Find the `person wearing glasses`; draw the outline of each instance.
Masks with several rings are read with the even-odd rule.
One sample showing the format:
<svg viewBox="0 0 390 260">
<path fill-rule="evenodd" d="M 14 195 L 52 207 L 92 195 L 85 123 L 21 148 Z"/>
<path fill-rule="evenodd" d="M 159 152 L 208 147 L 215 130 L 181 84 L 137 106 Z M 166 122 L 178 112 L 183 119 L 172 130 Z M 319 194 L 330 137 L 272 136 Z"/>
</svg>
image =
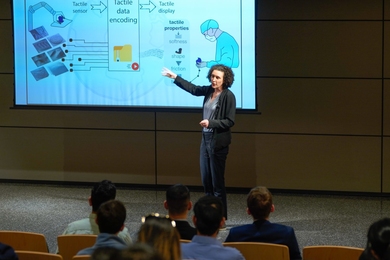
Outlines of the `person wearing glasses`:
<svg viewBox="0 0 390 260">
<path fill-rule="evenodd" d="M 183 259 L 192 259 L 213 260 L 217 259 L 232 260 L 240 260 L 245 259 L 241 253 L 237 249 L 230 247 L 224 247 L 222 243 L 216 239 L 220 229 L 224 224 L 225 220 L 223 214 L 223 206 L 222 202 L 219 198 L 212 196 L 204 196 L 195 203 L 193 221 L 197 231 L 197 233 L 189 243 L 182 243 L 181 246 Z"/>
<path fill-rule="evenodd" d="M 141 243 L 145 243 L 153 247 L 159 254 L 162 260 L 181 260 L 180 236 L 178 232 L 175 227 L 176 223 L 167 216 L 162 216 L 157 213 L 153 213 L 142 218 L 142 224 L 138 233 L 138 238 L 137 242 Z"/>
</svg>

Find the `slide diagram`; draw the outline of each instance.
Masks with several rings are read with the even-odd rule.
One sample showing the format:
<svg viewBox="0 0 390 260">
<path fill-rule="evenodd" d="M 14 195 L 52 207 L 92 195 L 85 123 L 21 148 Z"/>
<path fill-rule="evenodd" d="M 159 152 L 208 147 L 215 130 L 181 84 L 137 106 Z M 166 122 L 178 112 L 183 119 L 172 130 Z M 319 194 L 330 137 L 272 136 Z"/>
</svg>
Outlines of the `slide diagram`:
<svg viewBox="0 0 390 260">
<path fill-rule="evenodd" d="M 55 0 L 38 1 L 34 0 L 14 0 L 14 18 L 16 104 L 25 105 L 58 105 L 103 106 L 195 108 L 202 106 L 198 99 L 187 95 L 173 85 L 172 81 L 160 75 L 161 67 L 167 67 L 184 78 L 198 85 L 208 85 L 207 73 L 209 68 L 215 64 L 224 64 L 231 67 L 235 74 L 235 82 L 232 88 L 236 96 L 238 108 L 255 108 L 254 33 L 254 1 L 247 1 L 245 5 L 242 0 L 233 0 L 227 5 L 223 0 L 211 1 L 201 0 L 194 2 L 170 1 L 130 0 L 59 1 Z"/>
<path fill-rule="evenodd" d="M 34 20 L 34 15 L 37 10 L 43 8 L 52 15 L 52 21 L 47 21 L 51 26 L 61 28 L 66 27 L 72 21 L 65 18 L 61 11 L 55 11 L 51 6 L 44 2 L 39 2 L 28 7 L 28 30 L 35 41 L 32 44 L 38 54 L 30 56 L 37 68 L 29 70 L 37 82 L 49 76 L 48 69 L 52 75 L 57 76 L 69 71 L 63 63 L 56 61 L 66 56 L 62 48 L 57 46 L 65 42 L 65 39 L 58 33 L 54 35 L 49 35 L 44 25 L 34 28 L 33 24 Z"/>
</svg>

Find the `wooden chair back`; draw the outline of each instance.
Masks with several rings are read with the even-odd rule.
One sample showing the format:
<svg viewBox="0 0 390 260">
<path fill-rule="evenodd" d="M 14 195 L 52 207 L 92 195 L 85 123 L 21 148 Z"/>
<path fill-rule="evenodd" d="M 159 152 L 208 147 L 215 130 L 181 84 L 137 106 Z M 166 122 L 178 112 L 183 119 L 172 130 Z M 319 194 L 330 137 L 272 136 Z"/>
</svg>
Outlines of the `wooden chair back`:
<svg viewBox="0 0 390 260">
<path fill-rule="evenodd" d="M 226 242 L 222 244 L 225 246 L 233 247 L 239 250 L 242 254 L 246 260 L 256 260 L 260 259 L 275 260 L 288 260 L 290 259 L 288 247 L 284 245 L 267 243 L 255 242 Z"/>
<path fill-rule="evenodd" d="M 192 241 L 190 240 L 184 239 L 180 239 L 180 242 L 183 243 L 189 243 Z"/>
<path fill-rule="evenodd" d="M 360 256 L 364 250 L 363 248 L 350 247 L 346 246 L 321 245 L 320 245 L 318 246 L 308 246 L 304 247 L 302 251 L 303 255 L 303 260 L 358 260 Z"/>
<path fill-rule="evenodd" d="M 27 251 L 19 250 L 15 250 L 15 252 L 18 256 L 19 260 L 63 260 L 62 256 L 57 254 L 47 253 L 43 252 Z"/>
<path fill-rule="evenodd" d="M 63 258 L 65 260 L 72 260 L 73 256 L 74 256 L 81 250 L 90 247 L 94 245 L 96 241 L 97 235 L 61 235 L 57 237 L 58 249 L 59 253 Z"/>
<path fill-rule="evenodd" d="M 5 244 L 9 245 L 15 250 L 20 250 L 31 251 L 42 252 L 49 253 L 48 247 L 45 236 L 43 234 L 30 232 L 14 231 L 0 231 L 0 241 Z"/>
</svg>

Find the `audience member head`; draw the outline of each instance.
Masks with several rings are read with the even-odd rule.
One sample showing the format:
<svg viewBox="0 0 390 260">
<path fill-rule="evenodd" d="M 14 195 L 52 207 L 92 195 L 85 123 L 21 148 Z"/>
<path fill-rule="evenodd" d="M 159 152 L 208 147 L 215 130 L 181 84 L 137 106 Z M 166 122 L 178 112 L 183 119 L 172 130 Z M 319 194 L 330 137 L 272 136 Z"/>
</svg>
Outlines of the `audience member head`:
<svg viewBox="0 0 390 260">
<path fill-rule="evenodd" d="M 171 218 L 175 216 L 179 216 L 185 214 L 187 214 L 188 210 L 190 210 L 192 206 L 192 204 L 190 200 L 190 192 L 188 188 L 184 185 L 180 184 L 176 184 L 168 188 L 166 192 L 166 199 L 164 202 L 164 206 L 168 211 L 169 214 Z"/>
<path fill-rule="evenodd" d="M 373 223 L 369 228 L 367 236 L 367 246 L 365 252 L 369 255 L 374 256 L 367 259 L 390 260 L 390 218 L 383 218 Z"/>
<path fill-rule="evenodd" d="M 121 255 L 121 250 L 111 247 L 99 247 L 95 249 L 90 258 L 90 260 L 115 260 L 120 259 Z"/>
<path fill-rule="evenodd" d="M 212 236 L 218 233 L 219 229 L 224 225 L 225 218 L 224 217 L 224 207 L 221 199 L 217 197 L 211 196 L 202 197 L 195 203 L 193 221 L 199 235 Z"/>
<path fill-rule="evenodd" d="M 116 188 L 114 184 L 110 181 L 108 180 L 104 180 L 95 184 L 93 187 L 91 191 L 91 195 L 89 199 L 89 202 L 92 207 L 92 211 L 95 212 L 99 209 L 100 205 L 106 201 L 115 199 L 116 195 Z"/>
<path fill-rule="evenodd" d="M 99 227 L 100 233 L 117 234 L 118 232 L 123 230 L 126 217 L 126 209 L 123 203 L 117 200 L 111 200 L 102 204 L 99 208 L 97 212 L 96 222 Z"/>
<path fill-rule="evenodd" d="M 252 215 L 253 219 L 257 220 L 262 219 L 268 219 L 270 214 L 270 213 L 274 211 L 274 207 L 272 199 L 272 195 L 270 191 L 265 187 L 259 186 L 257 186 L 250 191 L 247 197 L 247 210 L 248 214 Z"/>
<path fill-rule="evenodd" d="M 131 245 L 128 249 L 123 250 L 121 254 L 121 260 L 162 260 L 162 258 L 154 248 L 149 245 L 145 243 L 136 243 Z"/>
<path fill-rule="evenodd" d="M 138 236 L 138 242 L 145 243 L 151 246 L 159 253 L 163 260 L 181 260 L 180 236 L 178 232 L 175 227 L 175 222 L 167 216 L 162 217 L 158 214 L 152 214 L 147 216 L 142 219 L 143 223 L 139 231 Z"/>
</svg>

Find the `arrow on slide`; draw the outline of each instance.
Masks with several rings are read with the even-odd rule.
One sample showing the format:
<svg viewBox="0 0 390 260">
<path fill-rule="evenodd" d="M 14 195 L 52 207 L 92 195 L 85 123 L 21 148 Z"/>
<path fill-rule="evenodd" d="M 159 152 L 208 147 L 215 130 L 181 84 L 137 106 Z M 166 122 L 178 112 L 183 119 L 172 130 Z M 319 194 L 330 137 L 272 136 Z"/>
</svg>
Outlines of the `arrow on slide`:
<svg viewBox="0 0 390 260">
<path fill-rule="evenodd" d="M 99 10 L 101 14 L 107 7 L 108 6 L 104 5 L 101 1 L 100 4 L 91 4 L 92 8 L 91 10 Z M 105 8 L 100 8 L 102 6 Z"/>
<path fill-rule="evenodd" d="M 142 4 L 140 4 L 140 10 L 149 10 L 149 13 L 151 13 L 156 7 L 150 0 L 148 5 Z M 144 7 L 145 5 L 145 9 Z"/>
</svg>

